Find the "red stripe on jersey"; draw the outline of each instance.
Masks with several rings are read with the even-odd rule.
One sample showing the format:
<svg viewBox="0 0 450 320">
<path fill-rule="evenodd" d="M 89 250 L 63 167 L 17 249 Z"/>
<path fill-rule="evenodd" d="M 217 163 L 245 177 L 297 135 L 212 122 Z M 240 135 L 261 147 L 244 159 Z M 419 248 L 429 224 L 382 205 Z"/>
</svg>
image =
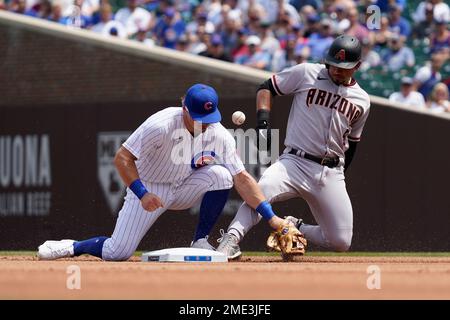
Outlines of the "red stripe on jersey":
<svg viewBox="0 0 450 320">
<path fill-rule="evenodd" d="M 349 135 L 348 140 L 356 142 L 360 141 L 362 139 L 360 137 L 356 138 L 354 137 L 350 137 Z"/>
<path fill-rule="evenodd" d="M 357 83 L 355 79 L 353 78 L 352 78 L 350 83 L 348 84 L 343 84 L 344 86 L 349 87 L 355 85 Z"/>
</svg>

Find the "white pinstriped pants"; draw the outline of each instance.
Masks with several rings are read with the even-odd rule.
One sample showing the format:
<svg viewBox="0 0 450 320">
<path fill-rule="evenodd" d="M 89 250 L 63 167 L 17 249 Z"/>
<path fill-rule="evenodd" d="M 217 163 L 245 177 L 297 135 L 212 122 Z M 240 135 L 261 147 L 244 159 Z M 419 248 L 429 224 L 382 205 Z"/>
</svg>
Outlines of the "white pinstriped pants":
<svg viewBox="0 0 450 320">
<path fill-rule="evenodd" d="M 335 251 L 346 251 L 350 247 L 353 228 L 353 209 L 346 188 L 343 167 L 339 167 L 331 169 L 327 167 L 297 156 L 288 154 L 282 154 L 277 162 L 271 165 L 264 173 L 258 183 L 263 193 L 270 203 L 280 202 L 297 197 L 301 197 L 307 202 L 318 225 L 309 225 L 303 224 L 300 230 L 310 242 Z M 262 217 L 246 204 L 244 202 L 239 209 L 234 219 L 227 230 L 241 240 L 250 229 L 260 221 Z"/>
<path fill-rule="evenodd" d="M 105 260 L 116 260 L 114 261 L 126 260 L 132 256 L 142 239 L 161 214 L 168 210 L 183 210 L 188 209 L 198 204 L 201 200 L 206 192 L 216 190 L 229 189 L 233 187 L 233 179 L 230 172 L 224 167 L 219 165 L 209 165 L 198 169 L 190 176 L 186 180 L 183 184 L 177 187 L 171 184 L 157 183 L 152 183 L 146 184 L 147 189 L 152 193 L 156 194 L 162 201 L 164 207 L 151 212 L 149 212 L 142 208 L 140 200 L 134 194 L 131 190 L 127 188 L 124 205 L 120 211 L 113 234 L 104 243 L 101 257 Z"/>
</svg>

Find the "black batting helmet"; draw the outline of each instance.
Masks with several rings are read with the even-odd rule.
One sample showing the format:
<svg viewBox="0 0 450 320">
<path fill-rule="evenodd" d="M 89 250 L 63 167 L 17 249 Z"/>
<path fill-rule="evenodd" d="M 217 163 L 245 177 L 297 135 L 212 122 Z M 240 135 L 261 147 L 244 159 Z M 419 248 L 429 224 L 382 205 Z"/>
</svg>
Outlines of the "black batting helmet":
<svg viewBox="0 0 450 320">
<path fill-rule="evenodd" d="M 325 63 L 331 65 L 335 66 L 339 68 L 348 69 L 352 69 L 357 65 L 361 58 L 361 45 L 359 40 L 355 37 L 347 35 L 341 35 L 336 38 L 331 45 L 329 49 L 325 59 Z"/>
</svg>

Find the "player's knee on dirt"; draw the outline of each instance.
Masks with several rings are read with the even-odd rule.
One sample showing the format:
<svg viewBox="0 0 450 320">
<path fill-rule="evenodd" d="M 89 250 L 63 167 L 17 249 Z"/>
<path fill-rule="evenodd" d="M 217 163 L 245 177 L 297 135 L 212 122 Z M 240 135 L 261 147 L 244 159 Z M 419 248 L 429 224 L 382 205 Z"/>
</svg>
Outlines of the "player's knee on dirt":
<svg viewBox="0 0 450 320">
<path fill-rule="evenodd" d="M 120 253 L 120 254 L 114 253 L 104 256 L 103 255 L 103 260 L 108 261 L 125 261 L 129 259 L 133 254 L 135 252 L 128 252 L 124 253 Z"/>
<path fill-rule="evenodd" d="M 348 251 L 351 245 L 352 235 L 352 230 L 339 230 L 339 231 L 331 235 L 327 235 L 326 239 L 330 248 L 331 249 L 338 252 L 343 252 Z"/>
<path fill-rule="evenodd" d="M 110 261 L 124 261 L 129 259 L 133 254 L 135 250 L 134 248 L 130 248 L 130 246 L 126 244 L 114 244 L 113 246 L 108 248 L 104 248 L 103 254 L 102 256 L 103 260 Z"/>
</svg>

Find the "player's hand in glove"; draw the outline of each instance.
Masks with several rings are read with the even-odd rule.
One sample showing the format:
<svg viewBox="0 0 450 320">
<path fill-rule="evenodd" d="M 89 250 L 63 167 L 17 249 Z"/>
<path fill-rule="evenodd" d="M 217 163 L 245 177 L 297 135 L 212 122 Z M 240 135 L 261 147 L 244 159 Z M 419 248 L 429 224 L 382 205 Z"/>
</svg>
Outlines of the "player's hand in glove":
<svg viewBox="0 0 450 320">
<path fill-rule="evenodd" d="M 300 255 L 304 255 L 306 251 L 307 242 L 302 233 L 290 222 L 286 221 L 287 222 L 280 226 L 277 230 L 272 232 L 267 240 L 267 246 L 269 250 L 281 252 L 284 260 L 291 260 L 295 256 Z"/>
<path fill-rule="evenodd" d="M 163 206 L 161 199 L 156 195 L 152 193 L 148 192 L 141 198 L 141 201 L 142 207 L 146 210 L 150 212 L 155 210 Z"/>
<path fill-rule="evenodd" d="M 257 140 L 257 146 L 258 150 L 265 151 L 269 151 L 271 148 L 271 134 L 269 120 L 269 116 L 270 112 L 268 110 L 264 109 L 260 109 L 257 113 L 257 124 L 256 128 Z"/>
</svg>

